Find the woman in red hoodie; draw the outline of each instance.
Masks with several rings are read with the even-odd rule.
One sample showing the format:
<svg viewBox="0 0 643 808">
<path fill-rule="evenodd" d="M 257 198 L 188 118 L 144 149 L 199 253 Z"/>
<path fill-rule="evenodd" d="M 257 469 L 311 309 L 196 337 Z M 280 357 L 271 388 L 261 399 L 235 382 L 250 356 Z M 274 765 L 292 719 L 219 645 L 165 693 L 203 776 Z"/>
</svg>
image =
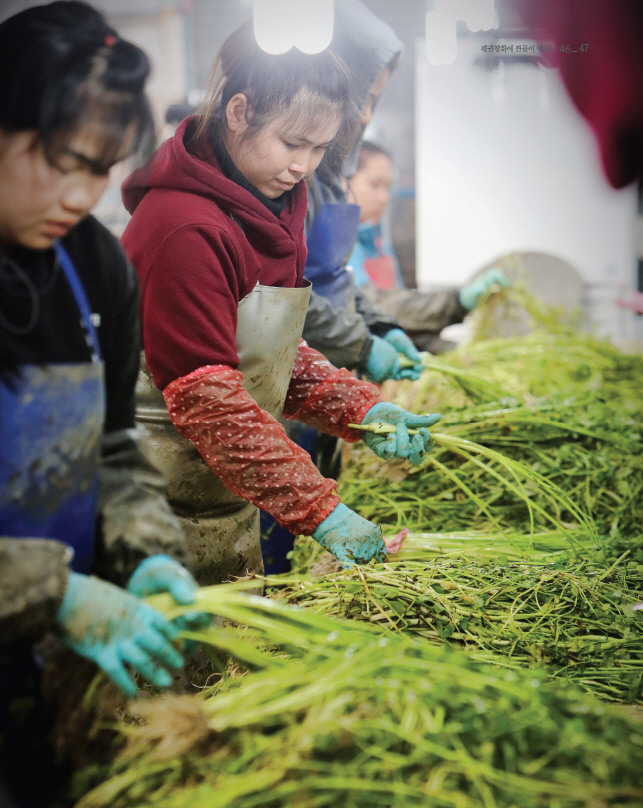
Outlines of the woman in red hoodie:
<svg viewBox="0 0 643 808">
<path fill-rule="evenodd" d="M 381 400 L 379 388 L 336 368 L 300 339 L 310 290 L 303 278 L 306 250 L 303 230 L 307 204 L 305 177 L 312 174 L 349 111 L 349 84 L 344 65 L 329 51 L 309 56 L 294 49 L 277 57 L 259 50 L 249 22 L 226 40 L 215 65 L 209 103 L 203 113 L 185 120 L 145 167 L 135 172 L 123 185 L 123 199 L 132 216 L 121 243 L 137 269 L 141 284 L 141 309 L 146 365 L 139 386 L 139 417 L 149 428 L 148 449 L 168 477 L 168 496 L 184 525 L 198 580 L 207 583 L 262 570 L 257 506 L 294 534 L 311 535 L 345 565 L 386 557 L 380 528 L 341 504 L 334 481 L 322 477 L 307 454 L 287 438 L 277 417 L 295 418 L 351 442 L 363 438 L 378 455 L 421 461 L 430 443 L 428 428 L 439 416 L 416 416 Z M 361 432 L 348 425 L 375 421 L 392 423 L 397 430 L 389 436 Z M 409 438 L 409 426 L 419 430 Z"/>
</svg>

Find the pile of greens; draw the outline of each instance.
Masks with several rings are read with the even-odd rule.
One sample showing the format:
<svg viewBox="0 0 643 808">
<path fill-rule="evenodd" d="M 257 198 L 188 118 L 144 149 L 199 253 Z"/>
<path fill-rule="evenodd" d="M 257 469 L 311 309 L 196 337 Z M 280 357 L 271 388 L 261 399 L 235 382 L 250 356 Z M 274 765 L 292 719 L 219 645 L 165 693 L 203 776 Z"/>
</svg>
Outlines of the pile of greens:
<svg viewBox="0 0 643 808">
<path fill-rule="evenodd" d="M 275 600 L 246 596 L 227 586 L 199 591 L 196 606 L 247 626 L 240 633 L 227 629 L 198 637 L 237 656 L 252 672 L 224 680 L 201 696 L 159 697 L 140 707 L 147 723 L 127 729 L 128 746 L 108 768 L 83 773 L 99 783 L 79 800 L 76 808 L 178 808 L 259 808 L 332 806 L 405 808 L 410 805 L 468 808 L 584 808 L 642 805 L 643 725 L 572 687 L 549 684 L 540 672 L 511 671 L 478 663 L 465 655 L 398 635 L 382 636 L 379 631 L 297 609 Z M 150 599 L 170 615 L 179 613 L 165 598 Z"/>
<path fill-rule="evenodd" d="M 226 627 L 184 636 L 213 649 L 221 674 L 214 685 L 193 696 L 156 696 L 135 706 L 144 718 L 119 728 L 127 743 L 113 761 L 82 770 L 73 786 L 78 808 L 179 808 L 383 807 L 480 808 L 620 808 L 643 806 L 643 723 L 608 701 L 643 703 L 643 613 L 630 610 L 643 596 L 643 436 L 643 357 L 628 355 L 580 331 L 515 288 L 491 298 L 476 314 L 476 335 L 490 335 L 489 316 L 505 304 L 522 305 L 534 326 L 527 336 L 475 341 L 442 358 L 427 357 L 421 380 L 387 387 L 398 404 L 415 412 L 441 411 L 444 418 L 433 431 L 435 445 L 420 468 L 382 461 L 357 446 L 339 480 L 343 501 L 391 535 L 404 527 L 413 531 L 387 563 L 341 571 L 313 541 L 300 541 L 293 554 L 294 574 L 267 580 L 272 598 L 251 597 L 241 590 L 258 585 L 253 581 L 199 590 L 196 607 L 224 619 Z M 164 595 L 149 600 L 171 618 L 183 612 Z"/>
<path fill-rule="evenodd" d="M 566 326 L 547 309 L 519 291 L 510 289 L 493 296 L 521 300 L 536 322 L 527 336 L 471 342 L 443 357 L 426 356 L 425 370 L 418 382 L 392 385 L 387 388 L 397 404 L 417 413 L 441 411 L 443 420 L 434 428 L 435 446 L 419 469 L 403 462 L 384 463 L 358 444 L 354 447 L 339 482 L 343 501 L 361 514 L 388 527 L 407 527 L 413 531 L 454 532 L 489 528 L 516 532 L 555 527 L 573 532 L 579 527 L 601 535 L 641 535 L 640 504 L 643 500 L 643 356 L 623 354 L 611 344 Z M 488 454 L 472 456 L 464 440 L 482 446 Z M 476 316 L 489 316 L 489 308 L 482 307 Z M 512 463 L 523 488 L 511 470 Z"/>
<path fill-rule="evenodd" d="M 643 617 L 630 607 L 643 598 L 643 564 L 628 561 L 628 552 L 608 568 L 589 561 L 568 561 L 564 552 L 552 563 L 507 559 L 500 540 L 488 546 L 487 555 L 457 552 L 431 559 L 434 549 L 422 551 L 421 546 L 390 558 L 389 563 L 359 568 L 358 572 L 341 571 L 319 577 L 280 579 L 284 586 L 280 593 L 288 602 L 309 608 L 316 613 L 373 623 L 388 631 L 402 632 L 438 645 L 448 642 L 463 648 L 474 659 L 488 661 L 502 668 L 541 668 L 552 677 L 573 680 L 578 686 L 608 700 L 643 703 Z"/>
</svg>

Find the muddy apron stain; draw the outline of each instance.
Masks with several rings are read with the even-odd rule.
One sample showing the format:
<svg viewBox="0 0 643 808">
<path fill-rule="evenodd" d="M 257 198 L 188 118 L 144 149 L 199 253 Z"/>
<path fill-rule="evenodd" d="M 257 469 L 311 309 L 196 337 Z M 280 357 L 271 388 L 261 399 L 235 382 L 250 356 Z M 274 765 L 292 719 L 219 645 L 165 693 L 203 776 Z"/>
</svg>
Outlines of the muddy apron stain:
<svg viewBox="0 0 643 808">
<path fill-rule="evenodd" d="M 94 533 L 99 481 L 98 471 L 105 406 L 103 367 L 97 334 L 92 323 L 88 301 L 71 259 L 59 243 L 54 248 L 79 309 L 91 359 L 86 363 L 34 365 L 23 366 L 12 388 L 0 384 L 0 536 L 55 539 L 69 545 L 74 551 L 72 566 L 76 571 L 87 572 L 92 564 L 94 549 Z"/>
<path fill-rule="evenodd" d="M 137 422 L 147 428 L 141 446 L 147 456 L 165 475 L 169 502 L 182 523 L 191 560 L 191 568 L 200 584 L 205 585 L 221 582 L 248 572 L 263 572 L 259 536 L 259 519 L 257 507 L 232 493 L 205 462 L 194 445 L 177 431 L 170 420 L 162 393 L 155 386 L 144 361 L 137 385 Z M 310 293 L 310 285 L 296 289 L 257 285 L 239 304 L 236 339 L 244 387 L 260 407 L 277 418 L 281 415 L 301 336 Z"/>
</svg>

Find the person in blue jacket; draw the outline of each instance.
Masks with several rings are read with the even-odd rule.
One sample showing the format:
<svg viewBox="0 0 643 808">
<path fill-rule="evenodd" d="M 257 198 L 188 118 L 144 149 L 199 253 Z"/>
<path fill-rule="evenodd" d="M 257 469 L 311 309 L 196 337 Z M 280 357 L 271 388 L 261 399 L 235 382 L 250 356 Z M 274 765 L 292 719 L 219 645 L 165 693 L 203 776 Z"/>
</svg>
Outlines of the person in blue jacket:
<svg viewBox="0 0 643 808">
<path fill-rule="evenodd" d="M 372 381 L 380 383 L 388 379 L 418 378 L 421 368 L 419 354 L 394 317 L 372 302 L 356 286 L 347 261 L 356 240 L 360 214 L 359 206 L 346 190 L 345 178 L 353 173 L 364 130 L 372 119 L 375 106 L 401 56 L 402 44 L 390 26 L 376 16 L 358 0 L 336 0 L 334 7 L 334 34 L 329 47 L 344 61 L 351 73 L 356 117 L 347 127 L 329 148 L 316 171 L 310 187 L 306 227 L 307 257 L 305 275 L 312 283 L 313 294 L 302 334 L 310 346 L 322 352 L 336 366 L 358 371 Z M 400 353 L 415 364 L 409 368 L 400 362 Z"/>
<path fill-rule="evenodd" d="M 184 660 L 176 645 L 178 627 L 142 600 L 148 593 L 169 592 L 179 604 L 193 603 L 196 583 L 182 563 L 186 557 L 183 536 L 165 498 L 164 481 L 139 451 L 134 424 L 134 389 L 139 367 L 140 347 L 137 278 L 114 237 L 88 213 L 106 188 L 110 167 L 136 150 L 153 128 L 144 88 L 150 66 L 142 50 L 122 39 L 90 5 L 72 0 L 30 8 L 0 23 L 0 433 L 0 800 L 34 808 L 51 804 L 57 789 L 57 773 L 46 737 L 51 717 L 40 693 L 43 653 L 34 649 L 56 644 L 95 663 L 128 697 L 137 695 L 136 674 L 159 688 L 170 685 Z M 192 614 L 187 625 L 204 625 L 207 615 Z"/>
<path fill-rule="evenodd" d="M 335 366 L 357 371 L 369 380 L 380 384 L 389 379 L 418 379 L 422 368 L 419 352 L 395 318 L 356 288 L 347 260 L 356 241 L 360 207 L 346 193 L 344 178 L 352 172 L 364 130 L 372 118 L 375 106 L 401 56 L 402 44 L 391 27 L 375 15 L 359 0 L 334 0 L 334 33 L 329 47 L 348 66 L 352 80 L 354 119 L 347 122 L 327 149 L 309 185 L 306 236 L 307 256 L 304 275 L 312 284 L 312 292 L 302 334 L 309 346 L 323 353 Z M 291 423 L 286 426 L 288 436 L 309 452 L 324 476 L 337 478 L 341 467 L 342 442 L 307 426 Z M 263 566 L 268 573 L 280 573 L 290 568 L 287 556 L 293 545 L 293 537 L 266 514 L 261 514 Z M 401 362 L 401 356 L 412 361 L 410 366 Z"/>
<path fill-rule="evenodd" d="M 391 154 L 379 144 L 366 140 L 362 142 L 355 173 L 348 180 L 351 195 L 361 210 L 357 241 L 348 261 L 353 271 L 356 286 L 375 303 L 394 316 L 418 348 L 437 354 L 450 344 L 441 340 L 440 333 L 445 326 L 462 322 L 467 314 L 477 305 L 485 291 L 494 286 L 508 286 L 510 281 L 500 270 L 493 268 L 481 273 L 468 284 L 433 292 L 422 292 L 415 289 L 406 289 L 394 249 L 386 237 L 381 223 L 388 205 L 393 177 L 393 163 Z"/>
</svg>

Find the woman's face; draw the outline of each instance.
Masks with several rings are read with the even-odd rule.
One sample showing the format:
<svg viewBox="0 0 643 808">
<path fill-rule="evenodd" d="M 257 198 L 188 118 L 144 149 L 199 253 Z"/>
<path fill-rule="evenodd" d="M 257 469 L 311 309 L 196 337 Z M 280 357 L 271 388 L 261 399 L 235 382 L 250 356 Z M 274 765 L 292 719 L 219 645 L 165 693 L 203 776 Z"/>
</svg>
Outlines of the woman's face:
<svg viewBox="0 0 643 808">
<path fill-rule="evenodd" d="M 355 201 L 361 207 L 360 214 L 360 222 L 368 221 L 376 224 L 379 223 L 384 213 L 390 197 L 390 189 L 393 177 L 393 171 L 391 161 L 385 154 L 371 154 L 363 157 L 363 164 L 350 180 L 350 190 Z"/>
<path fill-rule="evenodd" d="M 314 172 L 322 158 L 326 147 L 337 133 L 340 121 L 340 115 L 314 126 L 307 125 L 304 130 L 292 123 L 291 116 L 283 115 L 273 121 L 256 134 L 245 135 L 248 129 L 245 117 L 247 100 L 243 94 L 238 94 L 231 99 L 226 110 L 227 130 L 225 141 L 228 152 L 235 165 L 248 181 L 268 198 L 274 199 L 293 188 L 302 178 Z"/>
<path fill-rule="evenodd" d="M 98 140 L 90 126 L 72 138 L 59 155 L 56 168 L 48 162 L 41 142 L 36 132 L 30 131 L 7 134 L 0 130 L 0 243 L 6 246 L 21 246 L 33 249 L 46 249 L 51 247 L 55 240 L 63 236 L 87 214 L 98 201 L 108 184 L 108 173 L 97 174 Z"/>
</svg>

